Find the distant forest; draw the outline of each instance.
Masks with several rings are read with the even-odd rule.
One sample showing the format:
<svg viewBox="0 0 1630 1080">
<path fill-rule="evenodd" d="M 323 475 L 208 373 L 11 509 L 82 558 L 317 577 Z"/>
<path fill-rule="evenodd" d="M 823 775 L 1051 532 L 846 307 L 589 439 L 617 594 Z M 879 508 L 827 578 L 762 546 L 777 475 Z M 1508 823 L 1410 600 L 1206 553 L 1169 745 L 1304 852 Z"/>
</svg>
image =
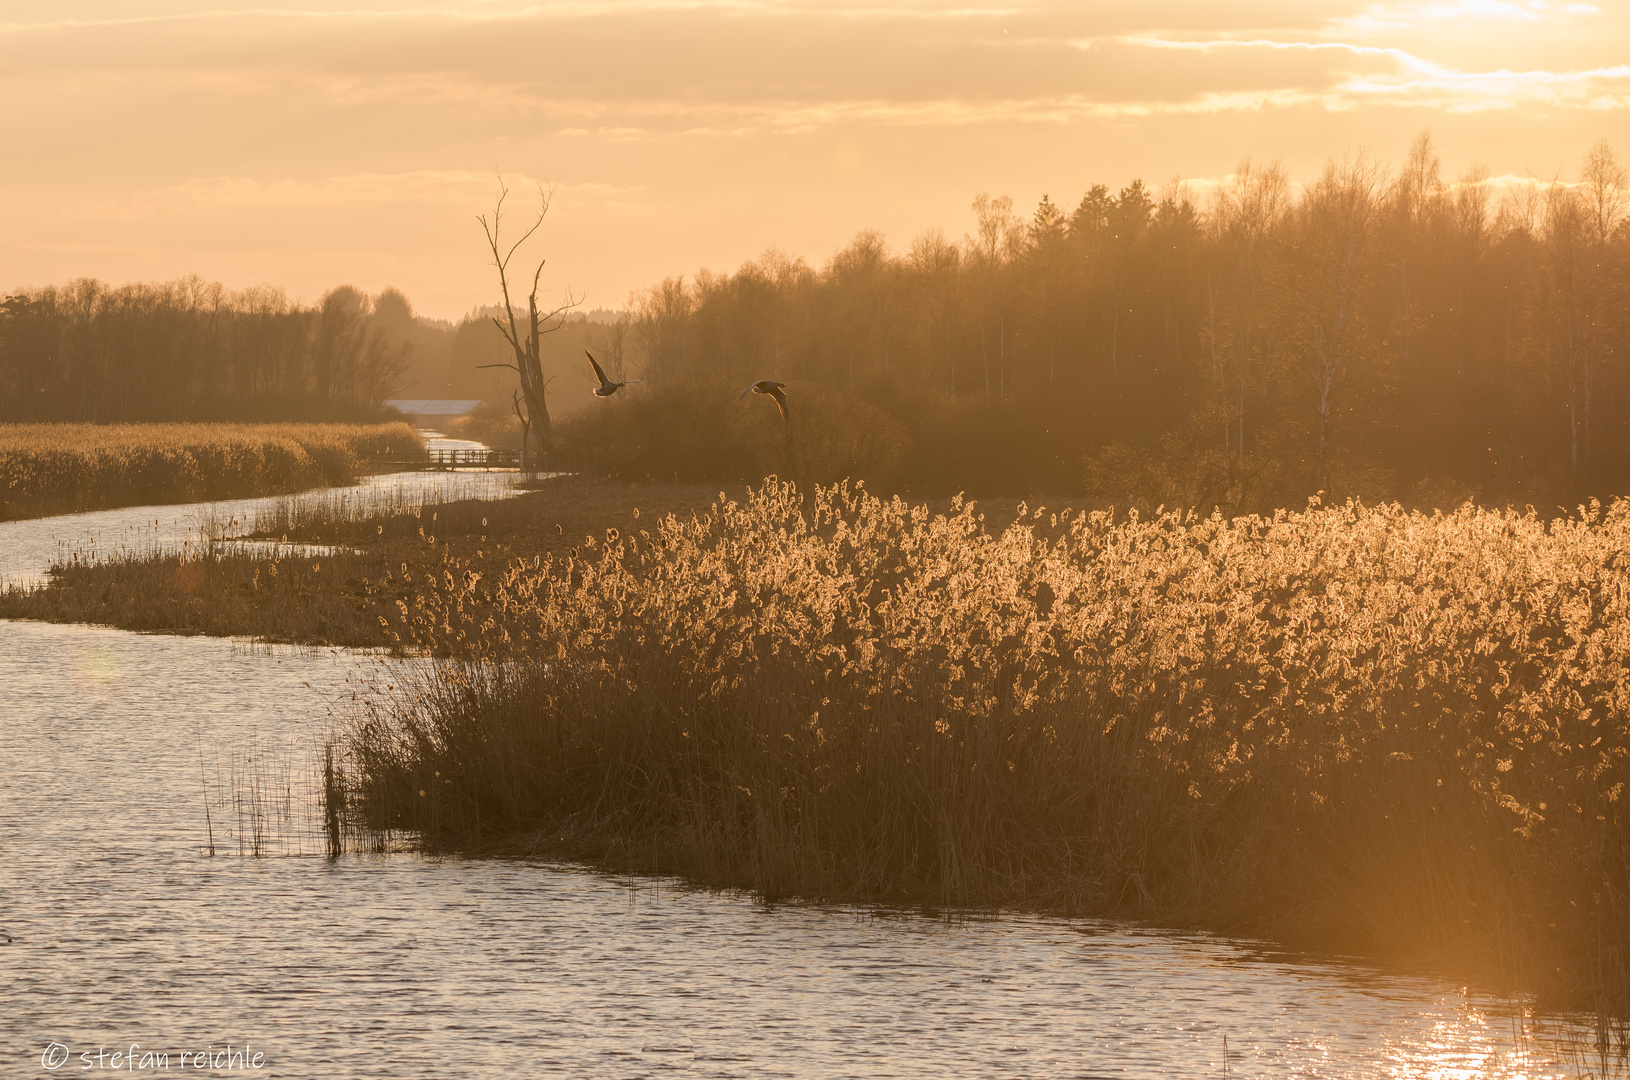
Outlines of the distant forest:
<svg viewBox="0 0 1630 1080">
<path fill-rule="evenodd" d="M 1092 186 L 1073 206 L 1045 198 L 1025 216 L 1006 197 L 974 199 L 974 231 L 958 240 L 929 230 L 900 253 L 866 230 L 818 269 L 774 249 L 732 273 L 670 278 L 632 296 L 627 311 L 580 315 L 544 340 L 552 409 L 569 412 L 560 454 L 608 474 L 724 478 L 774 470 L 812 480 L 864 474 L 918 490 L 1083 494 L 1115 501 L 1255 510 L 1295 504 L 1316 493 L 1442 506 L 1470 499 L 1551 509 L 1630 490 L 1630 238 L 1626 172 L 1603 142 L 1568 176 L 1496 186 L 1479 169 L 1446 181 L 1430 138 L 1420 137 L 1397 172 L 1359 156 L 1296 185 L 1280 166 L 1248 162 L 1214 189 Z M 385 396 L 485 398 L 507 414 L 513 373 L 475 367 L 508 359 L 484 311 L 457 324 L 415 318 L 405 296 L 339 287 L 308 308 L 267 287 L 239 293 L 189 280 L 113 289 L 88 280 L 8 297 L 0 315 L 0 420 L 112 420 L 314 416 L 375 407 Z M 797 416 L 817 425 L 826 464 L 763 427 L 766 413 L 734 398 L 760 377 L 787 381 Z M 645 379 L 608 403 L 591 399 L 581 348 L 594 348 L 614 374 Z M 844 457 L 844 439 L 869 449 Z"/>
<path fill-rule="evenodd" d="M 381 401 L 392 396 L 489 399 L 508 406 L 510 381 L 503 370 L 480 370 L 477 365 L 508 360 L 507 347 L 489 318 L 500 309 L 476 310 L 458 323 L 415 317 L 409 299 L 393 288 L 372 296 L 351 286 L 337 286 L 310 307 L 293 301 L 281 290 L 266 285 L 236 292 L 192 276 L 172 282 L 111 286 L 91 279 L 21 291 L 0 301 L 0 422 L 33 421 L 129 422 L 133 421 L 354 419 L 377 415 Z M 576 317 L 548 342 L 551 358 L 578 357 L 588 326 Z"/>
<path fill-rule="evenodd" d="M 1468 498 L 1548 507 L 1630 489 L 1630 234 L 1625 222 L 1627 175 L 1605 143 L 1590 151 L 1575 179 L 1494 187 L 1480 169 L 1446 183 L 1433 143 L 1423 134 L 1395 174 L 1364 158 L 1334 165 L 1298 189 L 1280 166 L 1246 163 L 1200 204 L 1184 188 L 1092 187 L 1071 207 L 1044 199 L 1023 218 L 1006 198 L 975 198 L 976 231 L 959 242 L 930 231 L 894 255 L 879 234 L 864 231 L 819 270 L 773 251 L 731 274 L 667 280 L 636 297 L 627 350 L 653 390 L 682 375 L 737 388 L 759 378 L 835 388 L 902 425 L 904 477 L 938 489 L 1095 494 L 1139 503 L 1253 509 L 1295 504 L 1315 493 L 1447 506 Z"/>
</svg>

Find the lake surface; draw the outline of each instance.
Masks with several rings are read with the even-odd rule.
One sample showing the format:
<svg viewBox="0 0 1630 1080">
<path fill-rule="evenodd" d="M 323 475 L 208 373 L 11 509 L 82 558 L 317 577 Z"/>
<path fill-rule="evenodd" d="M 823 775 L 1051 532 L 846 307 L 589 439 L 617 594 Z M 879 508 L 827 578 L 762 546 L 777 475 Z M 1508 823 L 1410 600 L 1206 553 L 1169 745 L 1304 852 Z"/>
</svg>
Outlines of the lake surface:
<svg viewBox="0 0 1630 1080">
<path fill-rule="evenodd" d="M 282 1077 L 1223 1077 L 1246 1077 L 1546 1077 L 1574 1075 L 1506 1004 L 1431 978 L 1281 954 L 1257 944 L 1093 922 L 1020 917 L 951 921 L 914 914 L 778 905 L 551 865 L 424 858 L 408 853 L 322 857 L 308 755 L 351 701 L 401 676 L 393 661 L 339 650 L 273 649 L 218 639 L 137 635 L 103 628 L 0 621 L 0 1076 L 44 1076 L 47 1047 L 65 1047 L 59 1075 L 116 1071 L 112 1054 L 137 1045 L 135 1075 L 180 1074 L 182 1052 L 249 1052 L 230 1072 Z M 0 525 L 0 558 L 32 575 L 40 569 L 34 540 Z M 129 512 L 77 516 L 71 528 L 109 536 Z M 172 521 L 199 520 L 203 508 L 168 507 Z M 168 1071 L 142 1054 L 168 1052 Z"/>
</svg>

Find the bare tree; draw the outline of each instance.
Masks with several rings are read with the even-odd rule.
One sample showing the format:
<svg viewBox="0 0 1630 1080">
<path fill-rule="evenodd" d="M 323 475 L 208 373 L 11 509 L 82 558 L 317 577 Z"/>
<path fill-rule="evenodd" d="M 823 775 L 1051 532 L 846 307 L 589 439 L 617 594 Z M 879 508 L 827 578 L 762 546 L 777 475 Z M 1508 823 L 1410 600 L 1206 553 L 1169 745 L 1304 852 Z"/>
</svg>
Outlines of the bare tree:
<svg viewBox="0 0 1630 1080">
<path fill-rule="evenodd" d="M 1218 190 L 1210 221 L 1213 234 L 1214 267 L 1208 270 L 1206 281 L 1206 323 L 1203 331 L 1210 353 L 1211 384 L 1221 399 L 1227 400 L 1227 376 L 1230 357 L 1237 381 L 1237 398 L 1232 402 L 1237 439 L 1224 427 L 1225 447 L 1232 446 L 1244 466 L 1246 391 L 1252 375 L 1253 358 L 1260 348 L 1268 267 L 1275 254 L 1270 240 L 1289 202 L 1289 181 L 1279 161 L 1265 166 L 1245 159 L 1227 185 Z"/>
<path fill-rule="evenodd" d="M 1342 167 L 1332 162 L 1300 206 L 1303 277 L 1296 285 L 1305 298 L 1312 348 L 1308 366 L 1316 396 L 1316 435 L 1315 488 L 1323 489 L 1327 485 L 1330 438 L 1338 389 L 1368 342 L 1356 315 L 1368 268 L 1360 258 L 1372 231 L 1382 179 L 1382 170 L 1362 155 Z"/>
<path fill-rule="evenodd" d="M 1441 157 L 1428 132 L 1423 131 L 1413 140 L 1406 163 L 1392 185 L 1391 199 L 1401 234 L 1397 260 L 1399 273 L 1399 308 L 1397 324 L 1399 356 L 1403 371 L 1409 374 L 1413 363 L 1411 349 L 1416 324 L 1421 320 L 1418 299 L 1422 263 L 1431 247 L 1430 218 L 1445 193 L 1441 178 Z"/>
<path fill-rule="evenodd" d="M 947 391 L 954 398 L 957 391 L 955 360 L 952 347 L 953 320 L 956 312 L 956 295 L 962 268 L 959 249 L 946 239 L 941 230 L 931 229 L 921 234 L 913 243 L 907 256 L 918 281 L 919 302 L 932 339 L 937 338 L 940 354 L 948 376 Z"/>
<path fill-rule="evenodd" d="M 1006 397 L 1005 362 L 1009 299 L 1005 270 L 1014 257 L 1022 251 L 1025 233 L 1023 222 L 1012 210 L 1012 198 L 1004 195 L 994 199 L 982 191 L 975 198 L 971 207 L 976 216 L 978 236 L 967 238 L 966 245 L 973 257 L 970 263 L 981 281 L 976 293 L 982 301 L 980 313 L 980 345 L 986 399 L 992 400 L 991 370 L 987 326 L 992 307 L 997 317 L 998 379 L 1000 396 Z M 1038 212 L 1037 223 L 1041 232 L 1062 234 L 1062 216 L 1044 195 L 1044 210 Z"/>
<path fill-rule="evenodd" d="M 546 383 L 541 369 L 540 335 L 558 330 L 564 321 L 562 315 L 582 302 L 568 293 L 563 303 L 549 311 L 540 313 L 537 301 L 540 277 L 546 260 L 540 259 L 534 272 L 528 299 L 527 324 L 525 334 L 518 328 L 510 292 L 509 265 L 516 252 L 541 226 L 548 212 L 555 188 L 538 185 L 539 206 L 535 219 L 520 237 L 505 250 L 500 243 L 501 221 L 508 189 L 500 177 L 500 192 L 491 219 L 484 215 L 479 216 L 499 277 L 505 318 L 492 318 L 510 346 L 514 357 L 514 364 L 477 365 L 481 367 L 506 367 L 518 372 L 526 415 L 523 421 L 523 453 L 527 462 L 535 464 L 546 458 L 552 447 L 552 427 L 546 403 Z"/>
<path fill-rule="evenodd" d="M 1570 495 L 1577 493 L 1582 474 L 1592 466 L 1597 439 L 1594 427 L 1599 412 L 1597 367 L 1612 341 L 1601 332 L 1608 312 L 1607 284 L 1602 278 L 1608 259 L 1608 246 L 1621 220 L 1630 180 L 1604 140 L 1590 151 L 1577 186 L 1555 181 L 1548 187 L 1545 211 L 1545 229 L 1550 267 L 1549 307 L 1559 318 L 1559 335 L 1566 354 Z"/>
<path fill-rule="evenodd" d="M 697 305 L 695 290 L 685 285 L 682 277 L 671 277 L 650 288 L 630 294 L 629 307 L 634 313 L 633 327 L 636 340 L 643 350 L 646 371 L 655 370 L 667 374 L 688 374 L 689 339 L 693 314 Z"/>
</svg>

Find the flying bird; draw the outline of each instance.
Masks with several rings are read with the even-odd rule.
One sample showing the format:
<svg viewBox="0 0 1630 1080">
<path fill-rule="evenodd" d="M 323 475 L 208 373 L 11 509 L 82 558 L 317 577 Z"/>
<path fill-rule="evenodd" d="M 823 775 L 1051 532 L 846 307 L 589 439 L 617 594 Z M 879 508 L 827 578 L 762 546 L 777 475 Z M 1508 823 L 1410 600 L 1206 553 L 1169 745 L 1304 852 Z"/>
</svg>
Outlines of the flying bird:
<svg viewBox="0 0 1630 1080">
<path fill-rule="evenodd" d="M 750 393 L 770 396 L 774 399 L 779 409 L 781 417 L 786 422 L 789 418 L 787 399 L 784 393 L 784 383 L 768 379 L 756 381 L 752 384 L 739 396 L 738 400 L 745 398 Z"/>
<path fill-rule="evenodd" d="M 594 395 L 603 398 L 609 398 L 618 390 L 632 383 L 643 381 L 638 379 L 621 382 L 614 382 L 610 380 L 603 369 L 589 352 L 585 350 L 586 355 L 600 384 L 593 391 Z"/>
</svg>

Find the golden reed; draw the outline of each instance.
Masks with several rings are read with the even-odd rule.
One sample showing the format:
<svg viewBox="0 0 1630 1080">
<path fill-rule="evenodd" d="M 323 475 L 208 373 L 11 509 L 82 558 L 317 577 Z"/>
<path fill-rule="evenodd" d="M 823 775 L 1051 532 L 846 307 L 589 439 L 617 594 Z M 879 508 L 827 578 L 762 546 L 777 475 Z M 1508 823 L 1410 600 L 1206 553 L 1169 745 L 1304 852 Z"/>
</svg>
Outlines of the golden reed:
<svg viewBox="0 0 1630 1080">
<path fill-rule="evenodd" d="M 1151 916 L 1481 966 L 1522 986 L 1593 1003 L 1630 1004 L 1630 861 L 1624 794 L 1630 767 L 1630 503 L 1588 507 L 1568 521 L 1471 508 L 1431 515 L 1355 504 L 1231 520 L 1173 512 L 1147 518 L 1025 509 L 1019 523 L 991 536 L 969 506 L 944 517 L 846 484 L 801 495 L 773 481 L 741 502 L 585 537 L 573 553 L 496 566 L 453 558 L 420 575 L 384 629 L 402 645 L 466 658 L 432 670 L 397 703 L 358 715 L 345 737 L 351 803 L 376 827 L 417 830 L 428 847 L 477 848 L 530 831 L 532 846 L 780 894 Z"/>
<path fill-rule="evenodd" d="M 0 521 L 130 505 L 161 504 L 285 493 L 318 486 L 354 483 L 363 459 L 378 452 L 417 453 L 423 446 L 410 425 L 400 422 L 374 425 L 334 424 L 0 424 Z"/>
</svg>

